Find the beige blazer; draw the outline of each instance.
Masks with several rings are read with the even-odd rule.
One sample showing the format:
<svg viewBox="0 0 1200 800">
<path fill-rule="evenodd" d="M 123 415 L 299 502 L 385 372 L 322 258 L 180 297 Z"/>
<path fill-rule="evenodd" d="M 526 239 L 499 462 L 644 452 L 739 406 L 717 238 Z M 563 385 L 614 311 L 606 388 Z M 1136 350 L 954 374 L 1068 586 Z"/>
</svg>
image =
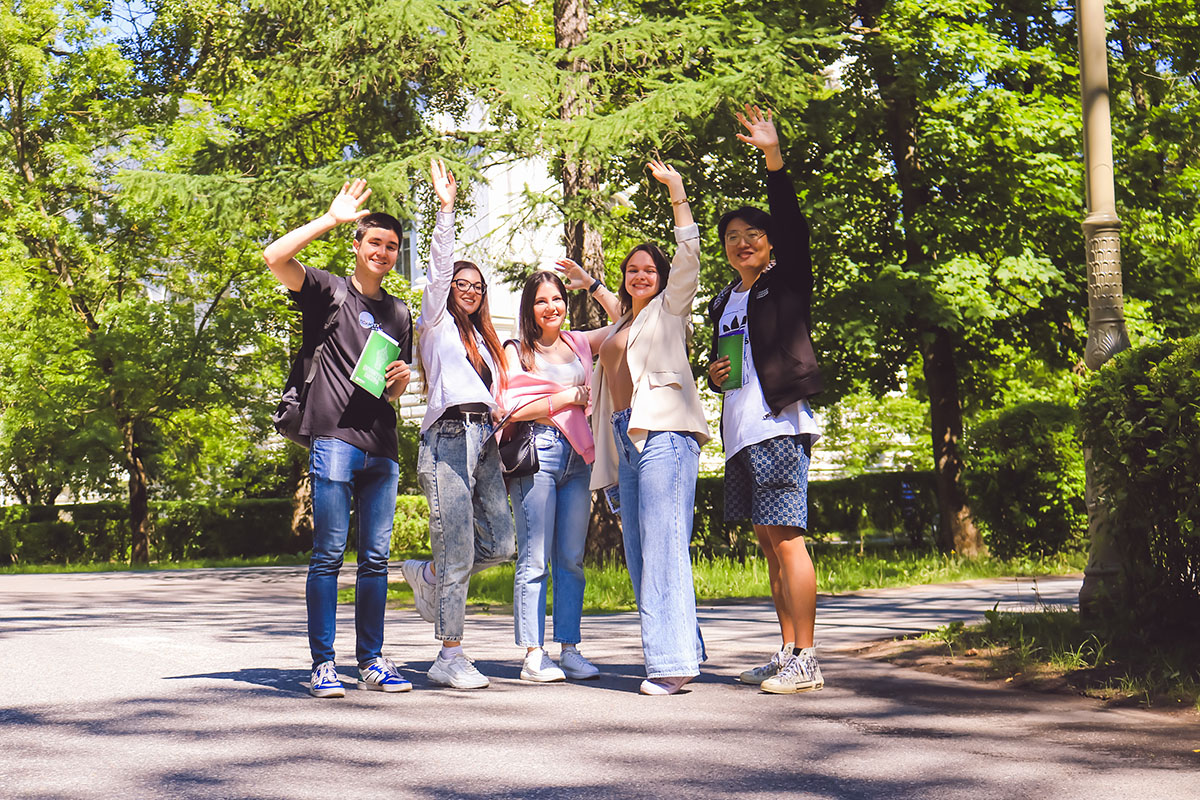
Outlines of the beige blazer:
<svg viewBox="0 0 1200 800">
<path fill-rule="evenodd" d="M 677 247 L 666 289 L 654 298 L 632 322 L 627 345 L 627 359 L 633 386 L 629 432 L 630 440 L 641 452 L 650 431 L 672 431 L 694 434 L 702 446 L 711 437 L 688 357 L 686 344 L 693 302 L 698 289 L 700 236 L 697 225 L 675 229 Z M 602 489 L 618 483 L 618 456 L 611 420 L 614 410 L 603 367 L 597 358 L 592 381 L 593 416 L 592 425 L 596 456 L 591 475 L 591 489 Z M 609 337 L 613 336 L 630 315 L 626 315 L 611 326 Z"/>
</svg>

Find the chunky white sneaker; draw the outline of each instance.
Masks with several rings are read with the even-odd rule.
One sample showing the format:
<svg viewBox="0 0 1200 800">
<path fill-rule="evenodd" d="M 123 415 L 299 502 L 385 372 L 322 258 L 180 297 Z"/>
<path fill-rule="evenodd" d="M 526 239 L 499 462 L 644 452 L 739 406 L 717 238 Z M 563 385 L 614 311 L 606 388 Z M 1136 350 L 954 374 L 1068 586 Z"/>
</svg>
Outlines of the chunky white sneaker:
<svg viewBox="0 0 1200 800">
<path fill-rule="evenodd" d="M 320 698 L 345 697 L 344 688 L 337 674 L 334 661 L 330 660 L 317 665 L 312 669 L 309 691 L 312 696 Z"/>
<path fill-rule="evenodd" d="M 560 655 L 559 666 L 566 677 L 575 680 L 585 680 L 597 678 L 601 671 L 587 659 L 574 647 L 564 647 Z"/>
<path fill-rule="evenodd" d="M 682 689 L 684 685 L 693 680 L 695 676 L 669 676 L 671 677 L 649 678 L 643 681 L 639 688 L 639 692 L 644 695 L 659 696 L 673 695 Z"/>
<path fill-rule="evenodd" d="M 520 675 L 521 680 L 536 682 L 552 682 L 563 681 L 567 678 L 565 674 L 543 649 L 539 648 L 527 653 L 523 663 Z"/>
<path fill-rule="evenodd" d="M 390 659 L 379 657 L 359 668 L 360 677 L 358 683 L 359 689 L 373 690 L 387 692 L 404 692 L 411 691 L 413 685 L 408 680 L 401 676 L 396 666 Z"/>
<path fill-rule="evenodd" d="M 804 648 L 799 654 L 794 656 L 782 667 L 777 675 L 762 682 L 760 687 L 764 692 L 784 694 L 820 690 L 824 685 L 823 677 L 815 656 L 815 648 Z"/>
<path fill-rule="evenodd" d="M 774 654 L 768 664 L 742 672 L 739 677 L 740 682 L 753 685 L 761 685 L 764 680 L 775 677 L 786 662 L 792 658 L 793 654 L 794 643 L 785 643 L 780 651 Z"/>
<path fill-rule="evenodd" d="M 427 562 L 419 559 L 408 559 L 401 564 L 401 570 L 405 580 L 413 591 L 415 606 L 418 613 L 423 620 L 432 623 L 436 621 L 436 602 L 437 598 L 436 585 L 428 583 L 425 579 L 424 572 Z"/>
<path fill-rule="evenodd" d="M 429 670 L 427 674 L 430 681 L 435 684 L 461 689 L 487 688 L 490 684 L 489 679 L 478 671 L 471 660 L 462 653 L 458 653 L 451 659 L 444 659 L 438 656 Z"/>
</svg>

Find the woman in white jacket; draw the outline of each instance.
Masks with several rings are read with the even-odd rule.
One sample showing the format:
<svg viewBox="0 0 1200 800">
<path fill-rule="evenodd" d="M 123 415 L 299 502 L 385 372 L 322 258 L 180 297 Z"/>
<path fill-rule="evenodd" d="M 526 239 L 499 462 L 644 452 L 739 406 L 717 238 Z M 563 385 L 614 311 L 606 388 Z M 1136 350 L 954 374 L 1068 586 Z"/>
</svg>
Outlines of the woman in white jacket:
<svg viewBox="0 0 1200 800">
<path fill-rule="evenodd" d="M 674 213 L 677 250 L 672 262 L 652 243 L 637 245 L 622 263 L 622 316 L 611 327 L 601 346 L 593 380 L 593 430 L 597 450 L 590 487 L 604 490 L 618 483 L 624 550 L 639 609 L 646 677 L 639 690 L 650 695 L 672 695 L 697 675 L 705 653 L 697 622 L 689 549 L 700 448 L 710 435 L 687 354 L 686 340 L 699 271 L 699 236 L 679 173 L 667 164 L 654 160 L 649 166 L 654 177 L 668 187 Z"/>
<path fill-rule="evenodd" d="M 414 592 L 418 613 L 435 624 L 435 635 L 443 645 L 427 675 L 432 683 L 460 688 L 485 688 L 490 682 L 461 650 L 469 576 L 491 566 L 512 560 L 515 549 L 515 531 L 507 500 L 492 415 L 497 406 L 494 398 L 505 378 L 505 356 L 489 316 L 485 282 L 479 268 L 467 261 L 453 261 L 456 182 L 439 159 L 431 163 L 431 178 L 441 204 L 431 242 L 429 276 L 416 326 L 428 408 L 422 422 L 417 476 L 429 503 L 432 563 L 415 560 L 405 561 L 401 569 Z"/>
</svg>

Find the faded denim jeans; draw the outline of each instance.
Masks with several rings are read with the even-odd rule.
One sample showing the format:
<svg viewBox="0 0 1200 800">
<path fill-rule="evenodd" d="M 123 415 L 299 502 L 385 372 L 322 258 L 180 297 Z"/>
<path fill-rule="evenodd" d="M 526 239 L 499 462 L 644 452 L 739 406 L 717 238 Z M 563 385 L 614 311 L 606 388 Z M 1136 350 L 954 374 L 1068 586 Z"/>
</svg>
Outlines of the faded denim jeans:
<svg viewBox="0 0 1200 800">
<path fill-rule="evenodd" d="M 581 618 L 585 580 L 583 560 L 591 506 L 590 467 L 556 427 L 534 424 L 540 471 L 532 475 L 511 481 L 510 494 L 517 535 L 517 560 L 514 581 L 514 628 L 516 644 L 527 648 L 543 646 L 545 637 L 545 613 L 548 582 L 553 579 L 552 609 L 554 641 L 574 645 L 581 641 Z"/>
<path fill-rule="evenodd" d="M 436 577 L 437 603 L 435 638 L 445 641 L 462 640 L 469 578 L 472 574 L 512 559 L 515 551 L 515 533 L 504 484 L 499 453 L 491 424 L 446 420 L 433 423 L 422 435 L 418 461 L 418 478 L 429 504 L 431 546 Z"/>
<path fill-rule="evenodd" d="M 352 502 L 357 516 L 357 565 L 355 611 L 357 660 L 360 665 L 380 656 L 383 642 L 389 554 L 395 514 L 399 467 L 396 461 L 367 453 L 348 443 L 329 437 L 315 437 L 311 445 L 310 456 L 313 508 L 313 544 L 306 584 L 307 625 L 313 665 L 335 659 L 334 645 L 337 602 L 337 581 L 347 543 Z"/>
<path fill-rule="evenodd" d="M 625 556 L 639 611 L 645 667 L 648 678 L 699 675 L 699 663 L 707 658 L 697 619 L 689 546 L 693 527 L 695 489 L 698 476 L 700 445 L 692 435 L 670 431 L 651 431 L 640 454 L 628 436 L 629 409 L 614 413 L 612 421 L 619 458 L 619 500 Z"/>
</svg>

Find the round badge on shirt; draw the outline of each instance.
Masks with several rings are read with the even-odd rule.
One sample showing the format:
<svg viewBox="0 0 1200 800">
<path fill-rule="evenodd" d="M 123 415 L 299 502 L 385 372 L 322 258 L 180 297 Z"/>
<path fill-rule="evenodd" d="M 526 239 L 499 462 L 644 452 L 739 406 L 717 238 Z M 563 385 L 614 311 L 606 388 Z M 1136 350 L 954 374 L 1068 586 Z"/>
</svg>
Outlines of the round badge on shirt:
<svg viewBox="0 0 1200 800">
<path fill-rule="evenodd" d="M 375 327 L 375 320 L 372 314 L 368 310 L 364 310 L 359 313 L 358 322 L 361 327 L 369 329 Z"/>
</svg>

